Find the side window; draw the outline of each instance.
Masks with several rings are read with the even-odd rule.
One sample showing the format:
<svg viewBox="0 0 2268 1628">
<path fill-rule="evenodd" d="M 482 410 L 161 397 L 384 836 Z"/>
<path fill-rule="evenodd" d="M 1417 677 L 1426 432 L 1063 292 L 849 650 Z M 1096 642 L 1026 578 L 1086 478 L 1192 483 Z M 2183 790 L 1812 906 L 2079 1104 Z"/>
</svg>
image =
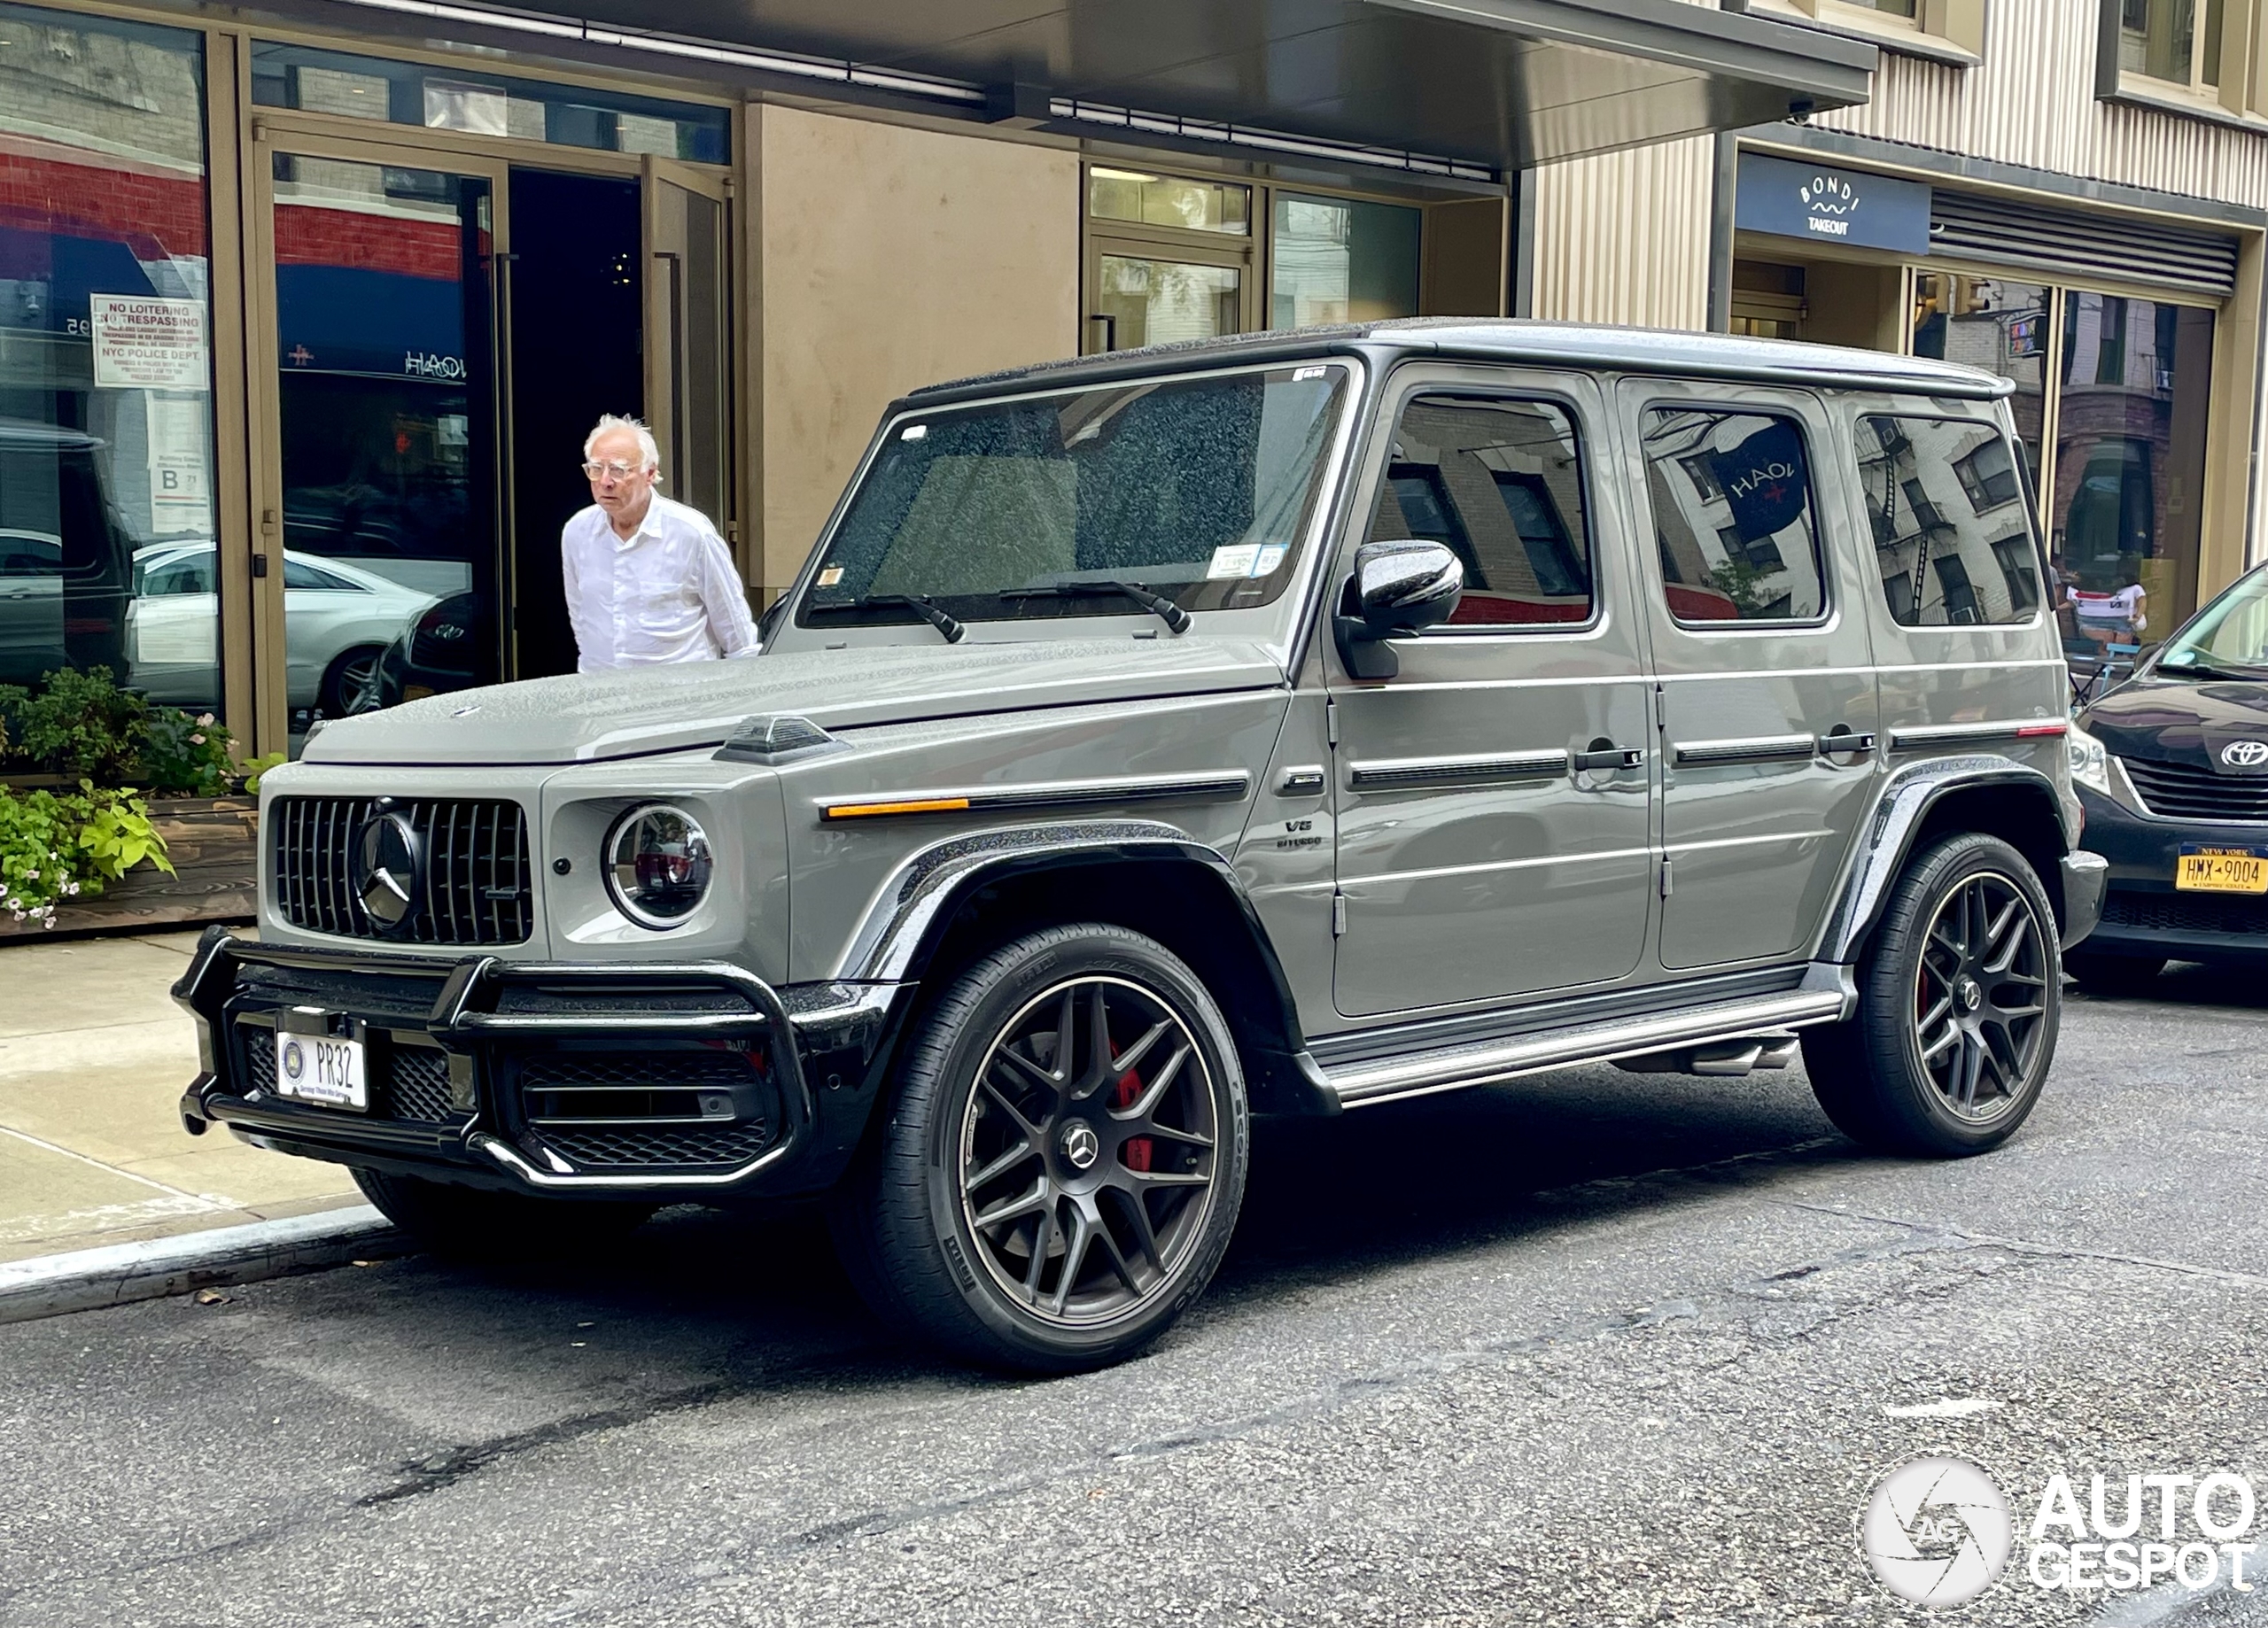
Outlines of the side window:
<svg viewBox="0 0 2268 1628">
<path fill-rule="evenodd" d="M 2029 619 L 2041 601 L 2037 562 L 2014 453 L 1997 426 L 1977 421 L 1908 415 L 1875 415 L 1859 420 L 1856 447 L 1869 521 L 1891 614 L 1902 626 L 1926 627 L 2018 623 Z"/>
<path fill-rule="evenodd" d="M 1509 627 L 1581 624 L 1591 619 L 1595 593 L 1576 428 L 1564 410 L 1547 402 L 1429 395 L 1415 398 L 1402 410 L 1384 485 L 1366 536 L 1371 540 L 1423 539 L 1441 542 L 1457 554 L 1465 570 L 1465 590 L 1451 625 Z"/>
<path fill-rule="evenodd" d="M 1648 485 L 1668 609 L 1680 624 L 1705 625 L 1716 622 L 1802 622 L 1818 618 L 1825 610 L 1824 580 L 1806 440 L 1798 421 L 1780 415 L 1708 408 L 1657 408 L 1644 415 L 1643 438 Z"/>
<path fill-rule="evenodd" d="M 355 585 L 330 572 L 287 558 L 284 570 L 286 589 L 297 589 L 335 592 L 355 591 Z"/>
</svg>

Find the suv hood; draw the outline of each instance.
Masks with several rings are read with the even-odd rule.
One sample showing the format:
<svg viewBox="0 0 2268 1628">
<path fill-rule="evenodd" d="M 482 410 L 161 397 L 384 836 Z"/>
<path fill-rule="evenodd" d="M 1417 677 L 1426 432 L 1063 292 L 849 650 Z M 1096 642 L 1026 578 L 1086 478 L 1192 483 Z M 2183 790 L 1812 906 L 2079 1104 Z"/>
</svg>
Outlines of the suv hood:
<svg viewBox="0 0 2268 1628">
<path fill-rule="evenodd" d="M 931 647 L 897 645 L 765 655 L 748 659 L 646 667 L 525 681 L 439 695 L 327 725 L 303 754 L 308 763 L 420 765 L 572 764 L 718 746 L 744 718 L 758 713 L 792 714 L 834 729 L 1086 703 L 1122 702 L 1283 685 L 1282 667 L 1257 644 L 1185 637 L 1180 639 L 970 643 Z"/>
<path fill-rule="evenodd" d="M 2114 755 L 2142 760 L 2182 764 L 2228 774 L 2242 774 L 2220 762 L 2222 749 L 2236 740 L 2268 741 L 2268 683 L 2233 679 L 2177 680 L 2148 674 L 2125 684 L 2085 710 L 2079 722 Z"/>
</svg>

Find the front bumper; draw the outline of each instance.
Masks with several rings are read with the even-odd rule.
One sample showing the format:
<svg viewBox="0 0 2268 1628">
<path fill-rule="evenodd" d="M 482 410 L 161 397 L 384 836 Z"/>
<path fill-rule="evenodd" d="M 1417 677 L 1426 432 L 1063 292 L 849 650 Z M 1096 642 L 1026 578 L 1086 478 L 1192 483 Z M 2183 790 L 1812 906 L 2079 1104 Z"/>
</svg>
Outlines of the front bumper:
<svg viewBox="0 0 2268 1628">
<path fill-rule="evenodd" d="M 2086 950 L 2105 954 L 2225 962 L 2268 963 L 2268 898 L 2177 891 L 2174 886 L 2177 856 L 2185 844 L 2268 849 L 2268 827 L 2162 818 L 2143 815 L 2089 788 L 2081 787 L 2087 848 L 2107 861 L 2107 887 L 2101 921 L 2086 942 Z"/>
<path fill-rule="evenodd" d="M 201 1069 L 180 1103 L 185 1128 L 196 1135 L 217 1121 L 253 1143 L 302 1156 L 501 1190 L 666 1201 L 812 1194 L 833 1183 L 854 1151 L 876 1096 L 893 1027 L 909 985 L 772 986 L 730 963 L 625 966 L 387 955 L 239 941 L 209 929 L 174 995 L 198 1021 Z M 273 1031 L 284 1013 L 310 1014 L 363 1038 L 371 1101 L 367 1113 L 291 1100 L 275 1091 Z"/>
</svg>

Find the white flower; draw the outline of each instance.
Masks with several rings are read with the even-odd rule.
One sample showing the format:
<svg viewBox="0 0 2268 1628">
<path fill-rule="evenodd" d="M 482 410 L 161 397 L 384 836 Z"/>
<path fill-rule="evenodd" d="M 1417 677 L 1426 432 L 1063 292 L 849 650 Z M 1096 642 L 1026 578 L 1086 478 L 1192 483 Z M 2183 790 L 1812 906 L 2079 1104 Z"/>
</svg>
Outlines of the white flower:
<svg viewBox="0 0 2268 1628">
<path fill-rule="evenodd" d="M 201 733 L 193 733 L 190 738 L 191 744 L 204 744 L 206 737 Z"/>
</svg>

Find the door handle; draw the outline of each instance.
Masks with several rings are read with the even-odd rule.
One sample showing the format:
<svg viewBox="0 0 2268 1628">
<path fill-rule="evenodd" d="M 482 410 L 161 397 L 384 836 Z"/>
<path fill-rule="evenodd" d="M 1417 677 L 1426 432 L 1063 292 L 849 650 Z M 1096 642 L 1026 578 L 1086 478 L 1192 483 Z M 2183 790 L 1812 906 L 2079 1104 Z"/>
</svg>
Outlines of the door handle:
<svg viewBox="0 0 2268 1628">
<path fill-rule="evenodd" d="M 1847 726 L 1839 726 L 1819 736 L 1816 744 L 1819 756 L 1829 756 L 1871 753 L 1876 749 L 1876 737 L 1873 732 L 1851 732 Z"/>
<path fill-rule="evenodd" d="M 1635 769 L 1643 766 L 1645 756 L 1643 749 L 1621 747 L 1610 742 L 1603 745 L 1595 742 L 1591 748 L 1573 755 L 1572 760 L 1573 769 L 1578 771 L 1618 771 Z"/>
</svg>

